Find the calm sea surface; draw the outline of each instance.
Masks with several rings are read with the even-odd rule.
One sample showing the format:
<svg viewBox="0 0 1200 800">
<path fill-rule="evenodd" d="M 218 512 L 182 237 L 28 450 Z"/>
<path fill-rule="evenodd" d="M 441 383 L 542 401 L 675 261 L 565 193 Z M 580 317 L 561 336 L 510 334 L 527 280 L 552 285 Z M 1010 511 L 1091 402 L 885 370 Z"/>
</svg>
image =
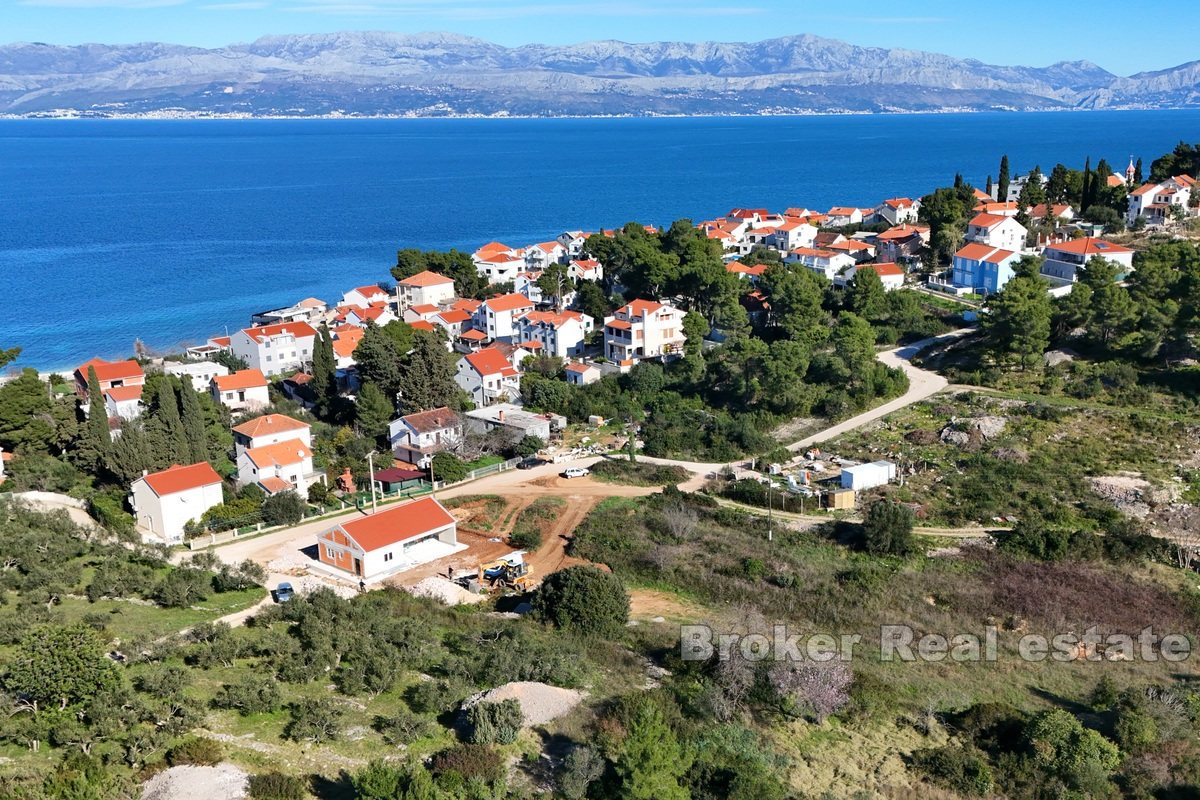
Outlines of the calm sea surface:
<svg viewBox="0 0 1200 800">
<path fill-rule="evenodd" d="M 472 249 L 494 238 L 516 245 L 545 240 L 564 230 L 715 216 L 735 206 L 872 205 L 887 197 L 919 194 L 950 181 L 957 170 L 981 186 L 1006 151 L 1016 171 L 1105 157 L 1120 170 L 1132 152 L 1148 161 L 1182 141 L 1200 142 L 1200 111 L 754 118 L 575 120 L 169 121 L 0 121 L 0 346 L 23 346 L 22 366 L 70 368 L 92 355 L 127 355 L 136 336 L 153 347 L 170 348 L 247 324 L 249 314 L 311 295 L 335 301 L 345 288 L 386 279 L 397 247 Z"/>
</svg>

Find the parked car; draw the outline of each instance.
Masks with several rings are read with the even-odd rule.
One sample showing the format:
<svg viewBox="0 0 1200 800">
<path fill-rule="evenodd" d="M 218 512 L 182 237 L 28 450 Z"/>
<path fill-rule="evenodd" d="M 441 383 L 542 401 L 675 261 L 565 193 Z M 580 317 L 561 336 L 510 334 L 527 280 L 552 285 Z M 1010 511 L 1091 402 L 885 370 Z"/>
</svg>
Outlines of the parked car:
<svg viewBox="0 0 1200 800">
<path fill-rule="evenodd" d="M 535 457 L 527 457 L 519 462 L 516 466 L 519 469 L 525 470 L 541 466 L 547 463 L 545 460 Z"/>
<path fill-rule="evenodd" d="M 279 603 L 284 603 L 290 601 L 294 596 L 294 591 L 292 585 L 287 582 L 282 582 L 276 587 L 275 594 L 275 601 Z"/>
<path fill-rule="evenodd" d="M 569 479 L 574 478 L 585 477 L 589 475 L 591 471 L 586 468 L 574 467 L 575 468 L 570 468 L 561 473 L 561 477 Z"/>
</svg>

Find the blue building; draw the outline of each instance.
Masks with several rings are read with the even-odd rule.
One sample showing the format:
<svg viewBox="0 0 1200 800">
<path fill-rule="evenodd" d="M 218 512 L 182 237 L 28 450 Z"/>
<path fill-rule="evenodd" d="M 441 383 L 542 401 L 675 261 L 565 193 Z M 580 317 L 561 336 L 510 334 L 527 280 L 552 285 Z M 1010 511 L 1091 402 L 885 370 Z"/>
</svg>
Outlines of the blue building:
<svg viewBox="0 0 1200 800">
<path fill-rule="evenodd" d="M 969 243 L 955 253 L 952 265 L 952 282 L 955 287 L 966 288 L 983 295 L 997 293 L 1015 275 L 1013 266 L 1020 257 L 1019 253 L 992 247 L 981 243 Z"/>
</svg>

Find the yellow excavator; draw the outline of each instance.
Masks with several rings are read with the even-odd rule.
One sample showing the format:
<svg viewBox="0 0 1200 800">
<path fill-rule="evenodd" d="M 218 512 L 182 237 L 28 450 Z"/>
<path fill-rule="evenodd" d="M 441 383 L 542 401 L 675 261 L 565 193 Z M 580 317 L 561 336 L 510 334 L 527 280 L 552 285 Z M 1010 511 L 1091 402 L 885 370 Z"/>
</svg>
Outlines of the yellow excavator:
<svg viewBox="0 0 1200 800">
<path fill-rule="evenodd" d="M 522 552 L 516 552 L 489 562 L 481 563 L 478 567 L 478 581 L 480 586 L 489 586 L 492 590 L 499 589 L 524 592 L 533 589 L 536 583 L 530 574 L 529 566 L 524 560 Z"/>
</svg>

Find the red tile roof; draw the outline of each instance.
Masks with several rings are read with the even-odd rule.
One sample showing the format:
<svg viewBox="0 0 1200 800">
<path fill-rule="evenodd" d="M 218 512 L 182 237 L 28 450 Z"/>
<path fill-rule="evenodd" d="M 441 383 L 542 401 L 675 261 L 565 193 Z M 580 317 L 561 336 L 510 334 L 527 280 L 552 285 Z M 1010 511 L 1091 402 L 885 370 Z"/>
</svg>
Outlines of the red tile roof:
<svg viewBox="0 0 1200 800">
<path fill-rule="evenodd" d="M 510 252 L 513 248 L 499 242 L 491 242 L 484 245 L 474 252 L 479 256 L 483 256 L 494 255 L 498 253 Z"/>
<path fill-rule="evenodd" d="M 394 508 L 341 524 L 337 526 L 366 553 L 444 528 L 455 523 L 454 517 L 434 498 L 426 497 Z"/>
<path fill-rule="evenodd" d="M 992 263 L 999 263 L 1016 254 L 1011 251 L 996 248 L 980 243 L 969 243 L 955 253 L 955 257 L 976 261 L 982 261 Z"/>
<path fill-rule="evenodd" d="M 304 459 L 311 459 L 312 451 L 302 442 L 298 440 L 288 440 L 278 443 L 256 448 L 250 448 L 245 451 L 246 455 L 260 468 L 275 466 L 287 466 L 302 463 Z"/>
<path fill-rule="evenodd" d="M 415 330 L 420 330 L 430 332 L 436 331 L 433 323 L 423 319 L 410 323 L 410 327 Z"/>
<path fill-rule="evenodd" d="M 457 338 L 470 341 L 482 341 L 487 339 L 487 334 L 474 328 L 463 331 Z"/>
<path fill-rule="evenodd" d="M 517 374 L 508 360 L 499 350 L 491 347 L 469 354 L 464 357 L 473 369 L 482 376 L 498 374 L 509 376 Z"/>
<path fill-rule="evenodd" d="M 104 394 L 115 402 L 122 402 L 132 400 L 140 399 L 144 389 L 144 385 L 139 384 L 137 385 L 125 385 L 111 388 L 104 390 Z"/>
<path fill-rule="evenodd" d="M 1097 238 L 1086 237 L 1064 242 L 1046 245 L 1046 249 L 1066 253 L 1081 255 L 1102 255 L 1124 254 L 1134 252 L 1126 247 Z"/>
<path fill-rule="evenodd" d="M 409 310 L 422 316 L 437 313 L 439 310 L 438 306 L 430 304 L 418 304 L 410 307 Z"/>
<path fill-rule="evenodd" d="M 973 226 L 987 228 L 989 229 L 1003 223 L 1010 218 L 1002 216 L 985 213 L 979 213 L 970 220 L 969 224 Z"/>
<path fill-rule="evenodd" d="M 388 292 L 377 286 L 359 286 L 351 290 L 360 294 L 365 298 L 381 295 L 385 297 L 388 297 Z"/>
<path fill-rule="evenodd" d="M 640 317 L 655 313 L 664 307 L 663 304 L 645 299 L 635 299 L 621 309 L 631 316 Z"/>
<path fill-rule="evenodd" d="M 495 312 L 512 311 L 524 308 L 533 308 L 534 304 L 526 297 L 518 293 L 511 293 L 487 299 L 484 303 L 489 309 Z"/>
<path fill-rule="evenodd" d="M 893 198 L 884 200 L 883 204 L 891 208 L 900 209 L 898 208 L 909 207 L 913 206 L 913 201 L 909 198 Z"/>
<path fill-rule="evenodd" d="M 457 427 L 459 423 L 457 415 L 447 407 L 438 408 L 411 414 L 401 417 L 402 421 L 419 433 L 429 433 L 453 427 Z"/>
<path fill-rule="evenodd" d="M 243 333 L 257 341 L 284 335 L 291 335 L 297 338 L 316 337 L 316 331 L 311 325 L 301 322 L 288 322 L 243 329 Z"/>
<path fill-rule="evenodd" d="M 250 420 L 233 428 L 233 431 L 249 438 L 255 438 L 293 430 L 309 429 L 309 425 L 286 415 L 278 414 L 268 414 Z"/>
<path fill-rule="evenodd" d="M 149 474 L 141 478 L 157 496 L 162 497 L 205 486 L 221 483 L 221 478 L 207 461 L 187 466 L 174 465 L 165 471 Z"/>
<path fill-rule="evenodd" d="M 93 358 L 78 367 L 76 371 L 85 382 L 88 378 L 88 368 L 94 369 L 98 380 L 104 382 L 137 378 L 144 378 L 143 368 L 135 360 L 128 360 L 116 362 L 109 362 L 99 358 Z"/>
<path fill-rule="evenodd" d="M 259 480 L 258 483 L 266 493 L 273 495 L 281 492 L 295 489 L 294 485 L 284 479 L 274 476 L 269 476 Z"/>
<path fill-rule="evenodd" d="M 876 239 L 885 241 L 897 239 L 904 239 L 919 234 L 928 232 L 928 227 L 908 224 L 902 224 L 893 227 L 877 235 Z"/>
<path fill-rule="evenodd" d="M 245 369 L 226 375 L 213 377 L 218 391 L 232 391 L 263 387 L 268 386 L 268 381 L 259 369 Z"/>
<path fill-rule="evenodd" d="M 977 212 L 992 213 L 1002 211 L 1018 211 L 1019 209 L 1016 202 L 985 202 L 976 206 L 973 210 Z"/>
<path fill-rule="evenodd" d="M 438 316 L 444 323 L 451 324 L 461 323 L 470 319 L 472 316 L 465 311 L 456 309 L 441 312 Z"/>
<path fill-rule="evenodd" d="M 884 262 L 880 263 L 862 264 L 855 269 L 862 270 L 868 270 L 876 272 L 879 276 L 903 276 L 903 270 L 893 262 Z"/>
<path fill-rule="evenodd" d="M 582 374 L 594 369 L 598 369 L 594 365 L 572 361 L 564 367 L 565 371 Z"/>
<path fill-rule="evenodd" d="M 582 322 L 583 315 L 579 312 L 573 311 L 551 312 L 547 311 L 543 312 L 534 311 L 527 314 L 522 318 L 532 324 L 543 324 L 557 329 L 559 327 L 570 321 Z"/>
<path fill-rule="evenodd" d="M 417 287 L 428 287 L 454 283 L 453 279 L 447 277 L 431 271 L 426 270 L 399 281 L 401 285 Z"/>
</svg>

